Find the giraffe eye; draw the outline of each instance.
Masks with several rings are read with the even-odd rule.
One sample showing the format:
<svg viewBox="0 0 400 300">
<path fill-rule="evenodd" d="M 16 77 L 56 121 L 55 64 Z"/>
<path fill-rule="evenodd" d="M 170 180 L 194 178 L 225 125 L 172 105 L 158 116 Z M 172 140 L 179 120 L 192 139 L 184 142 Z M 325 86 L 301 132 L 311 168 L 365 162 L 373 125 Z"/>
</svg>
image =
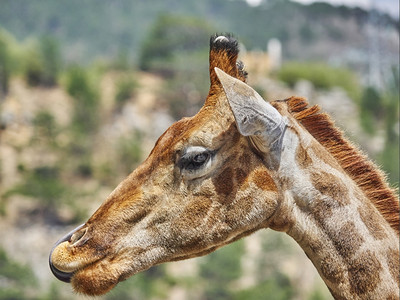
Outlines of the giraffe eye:
<svg viewBox="0 0 400 300">
<path fill-rule="evenodd" d="M 199 152 L 195 151 L 191 151 L 184 154 L 179 161 L 178 165 L 179 165 L 181 169 L 192 170 L 198 169 L 208 161 L 211 155 L 209 151 L 205 150 L 206 151 Z"/>
<path fill-rule="evenodd" d="M 191 162 L 191 166 L 193 166 L 195 168 L 199 167 L 205 163 L 208 159 L 210 156 L 211 155 L 207 152 L 203 152 L 203 153 L 198 154 L 194 156 Z"/>
<path fill-rule="evenodd" d="M 215 153 L 215 152 L 202 147 L 189 147 L 185 152 L 178 161 L 178 165 L 181 170 L 182 175 L 189 178 L 197 178 L 203 176 L 207 173 L 208 168 L 211 164 L 212 159 Z"/>
</svg>

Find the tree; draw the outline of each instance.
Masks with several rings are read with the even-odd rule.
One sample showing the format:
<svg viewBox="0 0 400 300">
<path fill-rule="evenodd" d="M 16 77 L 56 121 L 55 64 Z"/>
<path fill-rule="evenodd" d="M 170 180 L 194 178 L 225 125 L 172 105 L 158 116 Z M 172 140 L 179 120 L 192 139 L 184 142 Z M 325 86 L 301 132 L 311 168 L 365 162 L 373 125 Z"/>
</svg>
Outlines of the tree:
<svg viewBox="0 0 400 300">
<path fill-rule="evenodd" d="M 208 49 L 208 40 L 210 35 L 213 31 L 211 27 L 203 20 L 197 18 L 163 14 L 158 17 L 147 38 L 144 42 L 141 50 L 139 66 L 143 70 L 170 71 L 169 68 L 174 68 L 173 64 L 177 57 Z"/>
<path fill-rule="evenodd" d="M 58 43 L 56 39 L 50 36 L 42 36 L 38 41 L 32 48 L 28 50 L 27 59 L 26 57 L 25 75 L 27 83 L 32 86 L 37 86 L 39 85 L 47 87 L 51 87 L 57 84 L 57 80 L 61 67 L 61 55 L 59 49 Z"/>
<path fill-rule="evenodd" d="M 98 108 L 99 104 L 97 92 L 87 70 L 77 66 L 74 66 L 69 69 L 67 73 L 66 86 L 66 90 L 74 98 L 74 120 L 75 132 L 81 135 L 85 135 L 94 132 L 98 124 Z"/>
<path fill-rule="evenodd" d="M 44 86 L 52 86 L 56 85 L 58 75 L 60 70 L 61 64 L 61 56 L 58 41 L 53 37 L 48 35 L 41 37 L 40 42 L 40 50 L 41 58 L 43 66 L 43 72 L 41 82 Z"/>
<path fill-rule="evenodd" d="M 383 110 L 382 100 L 380 95 L 376 89 L 370 86 L 364 89 L 361 99 L 360 104 L 360 110 L 361 124 L 365 131 L 370 134 L 374 134 L 376 130 L 375 122 L 382 116 Z"/>
<path fill-rule="evenodd" d="M 9 51 L 7 45 L 7 41 L 4 35 L 0 34 L 0 96 L 3 94 L 7 94 L 8 92 L 9 85 L 10 71 L 11 73 L 10 66 L 10 56 Z"/>
</svg>

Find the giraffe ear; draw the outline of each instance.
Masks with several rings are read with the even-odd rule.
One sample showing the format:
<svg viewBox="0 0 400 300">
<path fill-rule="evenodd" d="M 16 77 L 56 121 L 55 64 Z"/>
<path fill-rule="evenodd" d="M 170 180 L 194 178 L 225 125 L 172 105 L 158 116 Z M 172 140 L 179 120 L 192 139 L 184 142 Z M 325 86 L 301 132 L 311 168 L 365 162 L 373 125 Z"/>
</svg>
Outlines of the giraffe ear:
<svg viewBox="0 0 400 300">
<path fill-rule="evenodd" d="M 278 168 L 280 161 L 280 155 L 282 148 L 282 142 L 286 127 L 286 121 L 278 111 L 261 97 L 255 90 L 245 83 L 227 74 L 218 68 L 214 69 L 222 85 L 235 119 L 239 132 L 244 136 L 248 136 L 253 145 L 263 156 L 268 165 L 273 168 Z"/>
</svg>

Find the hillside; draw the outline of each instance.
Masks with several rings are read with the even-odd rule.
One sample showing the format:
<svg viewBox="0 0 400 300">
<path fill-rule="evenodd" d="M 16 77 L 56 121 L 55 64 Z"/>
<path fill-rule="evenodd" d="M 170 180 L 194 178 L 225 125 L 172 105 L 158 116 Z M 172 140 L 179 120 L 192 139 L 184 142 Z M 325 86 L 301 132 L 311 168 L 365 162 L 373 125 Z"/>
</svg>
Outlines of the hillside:
<svg viewBox="0 0 400 300">
<path fill-rule="evenodd" d="M 367 33 L 371 26 L 379 30 L 379 38 L 382 54 L 388 61 L 397 61 L 398 55 L 397 50 L 398 44 L 393 44 L 392 36 L 398 34 L 399 22 L 387 15 L 376 12 L 368 12 L 359 8 L 337 7 L 324 3 L 317 3 L 306 5 L 286 0 L 282 1 L 264 1 L 260 7 L 250 7 L 243 0 L 228 1 L 224 0 L 188 1 L 165 0 L 145 1 L 113 0 L 92 1 L 64 0 L 55 2 L 50 0 L 37 1 L 3 0 L 0 12 L 0 25 L 20 40 L 43 35 L 52 35 L 60 41 L 64 56 L 67 61 L 89 62 L 96 58 L 114 57 L 119 51 L 127 51 L 132 61 L 137 62 L 143 43 L 157 18 L 164 14 L 183 15 L 205 20 L 209 26 L 209 31 L 204 37 L 205 41 L 213 32 L 234 32 L 249 49 L 264 49 L 268 40 L 276 37 L 283 42 L 284 57 L 288 59 L 300 59 L 329 60 L 337 64 L 345 64 L 349 63 L 365 65 L 370 47 Z"/>
</svg>

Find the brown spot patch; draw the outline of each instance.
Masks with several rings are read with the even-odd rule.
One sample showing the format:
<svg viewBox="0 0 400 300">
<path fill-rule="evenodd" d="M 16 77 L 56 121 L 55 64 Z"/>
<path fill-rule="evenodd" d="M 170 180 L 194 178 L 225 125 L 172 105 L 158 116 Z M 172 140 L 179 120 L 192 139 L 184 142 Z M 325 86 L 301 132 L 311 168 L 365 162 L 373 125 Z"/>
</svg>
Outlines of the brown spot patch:
<svg viewBox="0 0 400 300">
<path fill-rule="evenodd" d="M 256 185 L 259 188 L 263 190 L 273 191 L 277 191 L 277 187 L 276 187 L 275 183 L 269 174 L 266 170 L 255 170 L 253 174 L 252 180 Z"/>
<path fill-rule="evenodd" d="M 320 270 L 323 277 L 333 283 L 337 284 L 342 282 L 344 277 L 343 273 L 344 274 L 345 270 L 341 262 L 337 261 L 333 255 L 328 255 L 322 259 L 320 263 Z"/>
<path fill-rule="evenodd" d="M 381 224 L 382 221 L 378 215 L 376 215 L 375 211 L 368 211 L 365 209 L 360 208 L 358 209 L 360 216 L 360 217 L 363 222 L 366 226 L 371 235 L 377 240 L 381 240 L 387 238 L 387 234 L 385 230 Z"/>
<path fill-rule="evenodd" d="M 347 261 L 355 254 L 360 247 L 364 241 L 363 237 L 357 232 L 354 223 L 349 221 L 344 224 L 332 238 L 335 247 L 339 254 Z"/>
<path fill-rule="evenodd" d="M 329 218 L 333 215 L 333 211 L 339 208 L 339 202 L 335 200 L 330 198 L 324 197 L 318 197 L 320 198 L 315 198 L 312 204 L 311 209 L 313 214 L 315 218 L 320 224 L 324 224 L 325 223 L 325 219 Z"/>
<path fill-rule="evenodd" d="M 240 186 L 245 182 L 248 176 L 248 174 L 242 169 L 239 168 L 235 170 L 235 174 L 237 185 Z"/>
<path fill-rule="evenodd" d="M 361 255 L 357 256 L 354 260 L 349 261 L 349 273 L 350 291 L 354 294 L 359 296 L 366 293 L 371 292 L 375 289 L 380 281 L 380 272 L 382 268 L 381 264 L 374 254 L 370 251 L 366 251 Z"/>
<path fill-rule="evenodd" d="M 301 168 L 305 169 L 306 168 L 311 165 L 312 161 L 312 160 L 303 146 L 299 144 L 296 150 L 296 160 Z"/>
<path fill-rule="evenodd" d="M 333 175 L 323 171 L 317 172 L 312 172 L 310 176 L 313 185 L 320 193 L 338 201 L 338 203 L 342 205 L 346 205 L 350 203 L 348 193 L 345 186 L 340 179 Z"/>
<path fill-rule="evenodd" d="M 316 254 L 320 253 L 323 249 L 324 248 L 323 244 L 318 238 L 308 235 L 309 236 L 305 239 L 308 241 L 308 245 L 309 245 L 311 251 L 315 254 Z"/>
<path fill-rule="evenodd" d="M 233 188 L 233 172 L 232 168 L 228 167 L 227 166 L 220 174 L 214 178 L 213 179 L 213 183 L 215 187 L 216 192 L 220 195 L 227 196 L 232 192 Z"/>
<path fill-rule="evenodd" d="M 249 154 L 245 152 L 239 157 L 239 161 L 244 168 L 249 167 L 251 162 L 251 158 Z M 243 149 L 243 151 L 247 151 L 247 149 Z"/>
<path fill-rule="evenodd" d="M 231 228 L 235 228 L 248 216 L 252 209 L 254 204 L 254 199 L 250 196 L 246 197 L 242 197 L 239 201 L 237 201 L 227 209 L 225 216 L 225 221 L 227 225 Z"/>
<path fill-rule="evenodd" d="M 389 270 L 393 278 L 397 283 L 398 286 L 400 286 L 400 277 L 399 279 L 400 273 L 400 272 L 399 251 L 391 249 L 387 252 L 387 265 L 388 263 Z"/>
<path fill-rule="evenodd" d="M 180 224 L 176 224 L 179 228 L 183 228 L 188 226 L 193 227 L 197 227 L 203 224 L 203 221 L 207 215 L 212 203 L 209 198 L 201 197 L 196 197 L 195 201 L 191 201 L 187 206 L 184 211 L 181 215 L 178 222 Z"/>
</svg>

